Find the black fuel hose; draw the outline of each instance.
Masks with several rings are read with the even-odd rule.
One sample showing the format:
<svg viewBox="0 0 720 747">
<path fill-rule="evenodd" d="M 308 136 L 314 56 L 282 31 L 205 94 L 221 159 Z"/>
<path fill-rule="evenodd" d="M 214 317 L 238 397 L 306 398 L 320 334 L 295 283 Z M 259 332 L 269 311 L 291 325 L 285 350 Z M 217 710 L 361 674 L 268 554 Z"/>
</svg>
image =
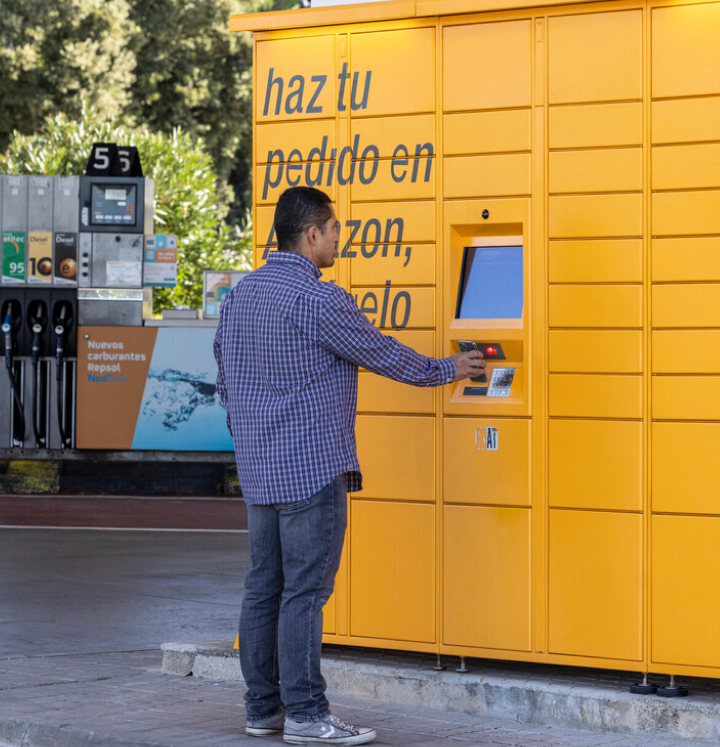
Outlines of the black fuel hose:
<svg viewBox="0 0 720 747">
<path fill-rule="evenodd" d="M 4 336 L 5 348 L 5 362 L 13 396 L 19 415 L 19 424 L 16 418 L 13 422 L 13 440 L 20 442 L 24 441 L 25 434 L 24 409 L 22 401 L 17 385 L 13 369 L 13 330 L 14 322 L 10 304 L 5 319 L 2 325 L 2 332 Z"/>
</svg>

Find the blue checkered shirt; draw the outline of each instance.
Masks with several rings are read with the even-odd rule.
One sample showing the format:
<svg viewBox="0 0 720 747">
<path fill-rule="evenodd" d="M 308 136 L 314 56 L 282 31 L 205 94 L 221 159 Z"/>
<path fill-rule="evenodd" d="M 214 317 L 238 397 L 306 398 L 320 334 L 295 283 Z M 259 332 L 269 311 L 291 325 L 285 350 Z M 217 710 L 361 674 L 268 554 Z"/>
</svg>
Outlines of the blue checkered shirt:
<svg viewBox="0 0 720 747">
<path fill-rule="evenodd" d="M 263 505 L 299 501 L 314 495 L 337 476 L 346 472 L 348 491 L 359 491 L 363 485 L 356 451 L 355 430 L 358 366 L 398 381 L 419 386 L 436 386 L 451 382 L 457 373 L 454 360 L 427 358 L 377 330 L 362 313 L 351 295 L 336 285 L 320 281 L 320 271 L 312 260 L 291 251 L 272 251 L 266 264 L 246 277 L 228 294 L 221 307 L 214 349 L 218 366 L 217 391 L 227 411 L 228 426 L 233 435 L 239 480 L 246 503 Z"/>
</svg>

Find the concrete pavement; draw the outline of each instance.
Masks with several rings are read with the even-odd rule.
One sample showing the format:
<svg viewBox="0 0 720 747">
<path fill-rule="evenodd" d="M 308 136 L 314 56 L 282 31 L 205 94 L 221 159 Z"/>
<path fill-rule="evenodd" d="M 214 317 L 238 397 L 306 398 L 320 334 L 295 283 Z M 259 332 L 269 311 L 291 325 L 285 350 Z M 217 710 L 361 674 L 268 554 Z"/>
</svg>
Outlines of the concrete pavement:
<svg viewBox="0 0 720 747">
<path fill-rule="evenodd" d="M 262 743 L 245 735 L 241 682 L 162 674 L 162 642 L 231 637 L 236 627 L 247 560 L 247 536 L 242 533 L 157 532 L 0 529 L 0 747 L 219 747 Z M 530 747 L 686 747 L 700 741 L 674 740 L 650 733 L 628 735 L 562 728 L 543 722 L 542 713 L 531 723 L 474 714 L 449 712 L 456 705 L 453 699 L 434 703 L 394 704 L 378 690 L 379 698 L 351 696 L 345 684 L 335 679 L 329 692 L 335 712 L 341 719 L 378 728 L 377 744 L 416 747 L 449 747 L 453 744 Z M 340 671 L 360 670 L 375 663 L 380 653 L 331 649 L 326 659 L 340 658 Z M 390 654 L 395 678 L 412 681 L 404 655 Z M 710 681 L 699 701 L 720 702 L 719 690 Z M 280 738 L 266 738 L 267 745 L 283 744 Z M 543 678 L 541 667 L 534 676 Z"/>
</svg>

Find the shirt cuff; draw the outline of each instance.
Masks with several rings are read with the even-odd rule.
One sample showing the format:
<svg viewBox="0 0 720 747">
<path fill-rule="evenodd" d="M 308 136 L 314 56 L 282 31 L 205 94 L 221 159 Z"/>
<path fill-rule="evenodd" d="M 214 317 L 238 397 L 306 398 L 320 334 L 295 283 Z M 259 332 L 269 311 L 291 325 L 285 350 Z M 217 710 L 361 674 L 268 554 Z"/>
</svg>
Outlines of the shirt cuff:
<svg viewBox="0 0 720 747">
<path fill-rule="evenodd" d="M 450 358 L 446 358 L 444 359 L 438 359 L 439 375 L 441 383 L 446 384 L 451 383 L 455 378 L 457 374 L 457 368 L 454 360 Z"/>
</svg>

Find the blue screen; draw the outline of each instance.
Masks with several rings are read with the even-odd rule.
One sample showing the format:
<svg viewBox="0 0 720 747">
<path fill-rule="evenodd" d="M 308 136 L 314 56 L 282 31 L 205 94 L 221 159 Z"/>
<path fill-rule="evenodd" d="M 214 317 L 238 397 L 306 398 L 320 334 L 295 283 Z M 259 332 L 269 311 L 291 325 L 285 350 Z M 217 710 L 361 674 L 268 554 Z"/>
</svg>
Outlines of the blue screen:
<svg viewBox="0 0 720 747">
<path fill-rule="evenodd" d="M 461 277 L 460 295 L 457 311 L 457 318 L 466 319 L 521 319 L 523 314 L 523 246 L 480 246 L 478 247 L 465 247 Z"/>
</svg>

